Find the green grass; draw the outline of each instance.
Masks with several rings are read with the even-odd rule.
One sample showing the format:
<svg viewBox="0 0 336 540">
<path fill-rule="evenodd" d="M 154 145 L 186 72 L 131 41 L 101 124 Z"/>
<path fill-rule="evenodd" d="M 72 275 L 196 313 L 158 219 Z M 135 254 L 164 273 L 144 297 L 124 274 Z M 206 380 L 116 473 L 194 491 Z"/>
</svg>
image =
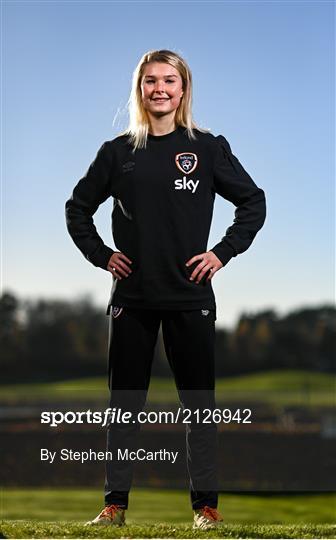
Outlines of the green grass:
<svg viewBox="0 0 336 540">
<path fill-rule="evenodd" d="M 313 525 L 309 524 L 297 525 L 261 525 L 257 524 L 249 525 L 234 524 L 220 526 L 214 531 L 194 531 L 190 525 L 168 525 L 164 523 L 158 523 L 154 526 L 148 525 L 139 526 L 135 525 L 118 528 L 112 527 L 100 527 L 88 528 L 78 523 L 56 522 L 58 523 L 46 522 L 40 523 L 22 522 L 10 523 L 5 521 L 0 524 L 0 532 L 3 538 L 77 538 L 120 538 L 125 539 L 136 538 L 157 538 L 161 539 L 168 538 L 210 538 L 275 538 L 284 539 L 291 538 L 295 539 L 302 538 L 312 539 L 319 538 L 335 538 L 336 532 L 336 527 L 329 525 Z"/>
<path fill-rule="evenodd" d="M 102 509 L 102 491 L 84 488 L 80 490 L 62 489 L 29 489 L 25 490 L 7 489 L 2 491 L 1 516 L 3 520 L 0 529 L 3 535 L 10 538 L 112 538 L 240 538 L 334 538 L 336 534 L 336 494 L 263 495 L 237 494 L 220 494 L 219 509 L 224 519 L 223 525 L 216 531 L 195 531 L 191 528 L 192 516 L 188 492 L 182 491 L 131 489 L 129 507 L 126 514 L 127 524 L 126 528 L 102 527 L 87 528 L 82 525 L 87 519 L 91 519 Z"/>
<path fill-rule="evenodd" d="M 286 370 L 279 370 L 239 376 L 217 379 L 216 386 L 217 402 L 228 401 L 262 401 L 279 406 L 292 404 L 313 406 L 330 406 L 335 404 L 336 375 L 306 371 Z M 39 399 L 46 399 L 50 401 L 69 400 L 83 401 L 87 402 L 101 400 L 106 402 L 109 395 L 105 377 L 82 379 L 68 381 L 34 384 L 0 385 L 1 400 L 10 403 L 20 402 L 20 396 L 24 396 L 24 403 Z M 172 378 L 168 379 L 152 378 L 148 396 L 148 403 L 177 403 L 177 392 Z"/>
</svg>

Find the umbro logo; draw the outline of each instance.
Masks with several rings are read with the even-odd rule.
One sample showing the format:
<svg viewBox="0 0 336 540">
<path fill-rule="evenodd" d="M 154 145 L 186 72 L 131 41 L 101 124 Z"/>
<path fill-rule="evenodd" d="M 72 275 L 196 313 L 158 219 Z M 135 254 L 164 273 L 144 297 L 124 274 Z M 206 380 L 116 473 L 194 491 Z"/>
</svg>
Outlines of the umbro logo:
<svg viewBox="0 0 336 540">
<path fill-rule="evenodd" d="M 207 316 L 209 314 L 209 310 L 201 310 L 202 316 Z"/>
<path fill-rule="evenodd" d="M 135 164 L 135 162 L 133 161 L 129 161 L 123 164 L 122 165 L 122 169 L 124 173 L 133 171 Z"/>
</svg>

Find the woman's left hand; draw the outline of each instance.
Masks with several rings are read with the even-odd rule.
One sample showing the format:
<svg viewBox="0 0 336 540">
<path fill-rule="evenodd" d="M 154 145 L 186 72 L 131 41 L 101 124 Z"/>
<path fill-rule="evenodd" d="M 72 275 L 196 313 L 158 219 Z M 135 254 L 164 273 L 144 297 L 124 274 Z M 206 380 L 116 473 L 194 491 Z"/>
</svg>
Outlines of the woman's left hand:
<svg viewBox="0 0 336 540">
<path fill-rule="evenodd" d="M 195 283 L 199 283 L 205 274 L 209 271 L 209 275 L 206 279 L 206 281 L 210 281 L 215 273 L 224 266 L 215 254 L 211 250 L 195 256 L 188 260 L 186 264 L 187 267 L 197 261 L 201 261 L 200 262 L 193 271 L 189 279 L 192 281 L 195 280 Z"/>
</svg>

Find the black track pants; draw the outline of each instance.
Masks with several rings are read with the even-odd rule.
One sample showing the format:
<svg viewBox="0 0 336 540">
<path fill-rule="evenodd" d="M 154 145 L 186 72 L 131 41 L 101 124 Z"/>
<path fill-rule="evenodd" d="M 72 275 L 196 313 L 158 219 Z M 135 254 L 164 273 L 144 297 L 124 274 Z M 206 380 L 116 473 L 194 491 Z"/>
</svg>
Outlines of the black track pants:
<svg viewBox="0 0 336 540">
<path fill-rule="evenodd" d="M 194 409 L 215 409 L 215 399 L 214 345 L 215 337 L 215 312 L 201 309 L 188 311 L 152 310 L 144 310 L 112 307 L 110 313 L 109 350 L 109 384 L 111 392 L 110 408 L 116 407 L 135 414 L 141 411 L 145 404 L 150 379 L 153 354 L 161 321 L 165 349 L 168 360 L 173 373 L 182 408 Z M 206 423 L 191 421 L 186 427 L 187 467 L 190 479 L 190 493 L 193 510 L 207 505 L 216 508 L 218 500 L 217 485 L 217 426 L 214 422 Z M 128 508 L 128 495 L 132 481 L 132 461 L 112 459 L 106 462 L 105 497 L 105 505 L 118 504 L 125 508 Z M 110 423 L 107 433 L 107 449 L 114 457 L 119 449 L 136 450 L 136 437 L 141 424 L 137 423 Z"/>
</svg>

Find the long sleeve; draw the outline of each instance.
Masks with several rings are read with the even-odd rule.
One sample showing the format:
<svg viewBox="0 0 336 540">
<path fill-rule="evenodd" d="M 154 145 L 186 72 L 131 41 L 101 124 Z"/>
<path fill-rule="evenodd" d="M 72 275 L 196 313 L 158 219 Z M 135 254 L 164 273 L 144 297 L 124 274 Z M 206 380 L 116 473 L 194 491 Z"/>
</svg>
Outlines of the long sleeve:
<svg viewBox="0 0 336 540">
<path fill-rule="evenodd" d="M 228 263 L 230 259 L 247 250 L 258 232 L 264 224 L 266 216 L 266 204 L 264 191 L 257 186 L 238 160 L 232 153 L 229 143 L 221 134 L 216 138 L 219 144 L 214 166 L 214 187 L 216 192 L 227 200 L 233 203 L 236 207 L 233 223 L 226 231 L 225 235 L 219 243 L 214 246 L 211 250 L 221 261 L 224 266 Z"/>
<path fill-rule="evenodd" d="M 107 265 L 110 258 L 114 252 L 111 248 L 105 245 L 102 239 L 98 234 L 92 218 L 98 208 L 111 194 L 111 182 L 110 182 L 112 162 L 112 152 L 109 142 L 104 142 L 98 151 L 96 157 L 89 167 L 85 175 L 78 182 L 74 189 L 70 198 L 66 201 L 65 208 L 66 223 L 68 231 L 75 244 L 86 258 L 89 261 L 95 266 L 107 270 Z"/>
</svg>

